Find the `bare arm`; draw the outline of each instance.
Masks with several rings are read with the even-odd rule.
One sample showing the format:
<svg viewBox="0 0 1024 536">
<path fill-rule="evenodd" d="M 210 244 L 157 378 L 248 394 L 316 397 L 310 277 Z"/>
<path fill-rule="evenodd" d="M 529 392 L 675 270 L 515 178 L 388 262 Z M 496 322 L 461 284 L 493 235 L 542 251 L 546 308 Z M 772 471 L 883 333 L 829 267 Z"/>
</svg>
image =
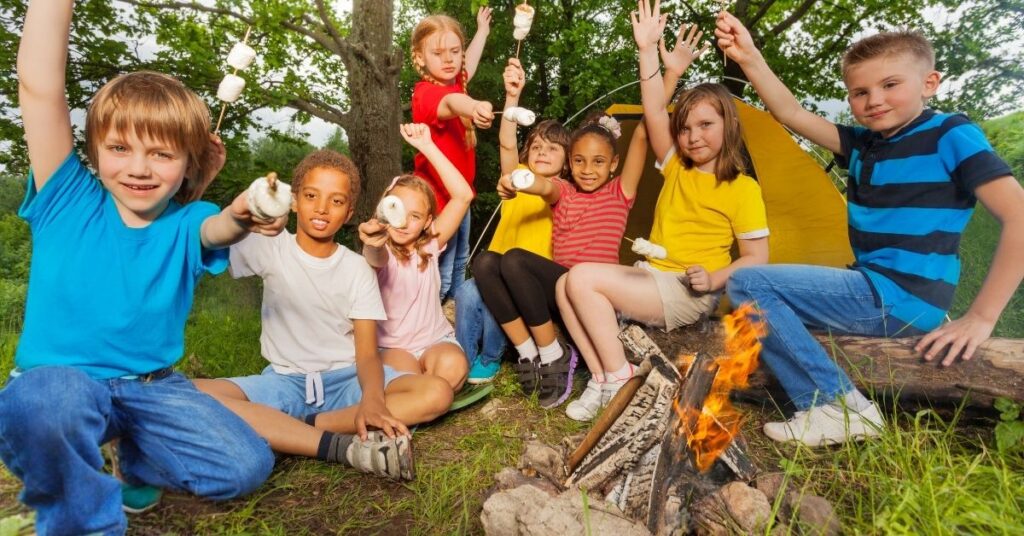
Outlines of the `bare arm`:
<svg viewBox="0 0 1024 536">
<path fill-rule="evenodd" d="M 756 48 L 748 31 L 737 18 L 725 11 L 718 16 L 716 32 L 719 46 L 728 57 L 740 65 L 748 79 L 771 113 L 778 121 L 791 128 L 800 135 L 834 153 L 840 154 L 841 148 L 838 131 L 834 123 L 803 108 L 794 96 L 770 69 L 760 52 Z"/>
<path fill-rule="evenodd" d="M 444 186 L 450 195 L 450 199 L 440 214 L 434 219 L 433 226 L 439 245 L 444 245 L 455 234 L 465 215 L 474 196 L 472 189 L 462 174 L 441 151 L 434 143 L 431 138 L 429 129 L 426 125 L 418 124 L 407 124 L 401 126 L 401 133 L 404 139 L 424 155 L 437 172 Z"/>
<path fill-rule="evenodd" d="M 558 202 L 560 198 L 561 191 L 554 181 L 558 179 L 537 176 L 533 184 L 528 187 L 517 190 L 512 185 L 508 175 L 504 175 L 499 179 L 498 186 L 498 190 L 499 196 L 503 199 L 511 199 L 519 192 L 538 196 L 544 199 L 547 204 L 552 205 Z"/>
<path fill-rule="evenodd" d="M 508 121 L 504 119 L 500 121 L 499 134 L 499 140 L 500 170 L 503 175 L 510 173 L 519 165 L 519 153 L 516 135 L 518 124 L 514 121 Z M 521 92 L 525 84 L 525 74 L 518 59 L 510 58 L 503 74 L 504 85 L 506 92 L 505 109 L 514 106 L 518 106 Z"/>
<path fill-rule="evenodd" d="M 353 331 L 355 346 L 355 357 L 357 377 L 362 391 L 362 398 L 359 403 L 355 418 L 357 433 L 362 439 L 366 438 L 368 425 L 381 429 L 389 438 L 399 435 L 409 435 L 409 429 L 391 414 L 385 405 L 383 365 L 378 352 L 376 332 L 376 321 L 364 319 L 353 319 Z"/>
<path fill-rule="evenodd" d="M 234 199 L 232 203 L 218 214 L 207 218 L 201 226 L 201 236 L 203 248 L 212 249 L 222 249 L 240 241 L 251 232 L 255 232 L 269 236 L 275 236 L 283 230 L 288 220 L 288 214 L 267 222 L 254 219 L 249 209 L 246 192 L 242 192 Z"/>
<path fill-rule="evenodd" d="M 635 129 L 629 146 L 621 175 L 621 184 L 624 194 L 631 199 L 635 196 L 645 167 L 648 145 L 648 139 L 645 121 L 641 121 Z M 680 76 L 689 64 L 689 60 L 680 70 L 676 65 L 670 66 L 666 62 L 666 71 L 663 80 L 663 88 L 666 99 L 665 105 L 670 99 Z"/>
<path fill-rule="evenodd" d="M 438 105 L 437 113 L 438 119 L 445 120 L 457 117 L 463 117 L 471 119 L 478 128 L 490 128 L 494 117 L 491 103 L 474 99 L 466 94 L 458 93 L 452 93 L 444 97 Z"/>
<path fill-rule="evenodd" d="M 482 6 L 479 10 L 477 16 L 477 29 L 472 40 L 467 48 L 465 56 L 465 64 L 468 80 L 473 78 L 478 67 L 488 35 L 489 36 L 492 11 L 490 7 Z"/>
<path fill-rule="evenodd" d="M 360 241 L 363 243 L 362 254 L 369 265 L 375 269 L 379 269 L 386 266 L 388 258 L 387 256 L 386 245 L 388 237 L 387 232 L 387 227 L 379 222 L 375 217 L 359 225 L 358 229 Z"/>
<path fill-rule="evenodd" d="M 72 150 L 73 146 L 70 112 L 65 93 L 65 72 L 73 6 L 73 0 L 34 0 L 29 3 L 17 60 L 20 109 L 24 124 L 25 137 L 36 190 L 41 190 L 45 184 Z"/>
<path fill-rule="evenodd" d="M 710 282 L 711 290 L 716 291 L 724 288 L 729 278 L 734 272 L 740 268 L 758 265 L 767 263 L 769 259 L 769 241 L 768 237 L 753 239 L 738 239 L 737 242 L 740 256 L 729 265 L 710 274 Z"/>
<path fill-rule="evenodd" d="M 964 360 L 970 360 L 978 346 L 988 339 L 999 317 L 1024 277 L 1024 188 L 1011 176 L 1005 176 L 979 186 L 974 194 L 1000 223 L 1002 228 L 991 266 L 978 294 L 965 314 L 961 317 L 940 327 L 924 336 L 914 349 L 923 353 L 926 360 L 933 360 L 946 352 L 942 364 L 947 366 L 953 363 L 962 351 Z"/>
</svg>

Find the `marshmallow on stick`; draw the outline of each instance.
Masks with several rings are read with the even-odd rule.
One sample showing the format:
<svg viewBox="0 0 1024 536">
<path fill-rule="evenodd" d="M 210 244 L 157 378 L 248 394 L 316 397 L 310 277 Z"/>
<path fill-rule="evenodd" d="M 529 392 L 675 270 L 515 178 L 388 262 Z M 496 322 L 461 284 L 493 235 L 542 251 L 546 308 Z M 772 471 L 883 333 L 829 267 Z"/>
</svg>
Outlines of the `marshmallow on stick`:
<svg viewBox="0 0 1024 536">
<path fill-rule="evenodd" d="M 638 238 L 633 241 L 631 248 L 633 252 L 648 258 L 657 259 L 667 259 L 667 251 L 663 246 L 649 241 L 643 238 Z"/>
<path fill-rule="evenodd" d="M 236 70 L 246 70 L 253 62 L 256 56 L 256 51 L 244 42 L 238 42 L 232 48 L 227 57 L 227 63 Z"/>
<path fill-rule="evenodd" d="M 227 74 L 221 82 L 218 88 L 217 95 L 218 99 L 226 103 L 233 103 L 239 98 L 245 86 L 245 80 L 238 76 L 233 74 Z M 218 128 L 219 131 L 219 123 Z"/>
<path fill-rule="evenodd" d="M 253 181 L 247 191 L 247 199 L 250 211 L 255 218 L 263 220 L 272 220 L 285 215 L 290 211 L 292 199 L 290 185 L 277 180 L 277 173 L 271 172 L 265 177 L 261 177 Z"/>
<path fill-rule="evenodd" d="M 400 229 L 405 228 L 407 224 L 406 217 L 406 212 L 401 199 L 393 195 L 388 195 L 383 198 L 379 204 L 376 211 L 376 218 L 381 222 L 392 227 Z"/>
<path fill-rule="evenodd" d="M 535 13 L 535 10 L 524 1 L 522 4 L 516 6 L 516 10 L 513 22 L 514 29 L 513 34 L 514 39 L 518 42 L 517 45 L 516 57 L 518 58 L 522 42 L 526 37 L 530 31 Z"/>
<path fill-rule="evenodd" d="M 238 71 L 247 69 L 252 63 L 256 56 L 256 51 L 246 44 L 251 31 L 251 26 L 247 31 L 242 41 L 235 44 L 227 56 L 227 63 L 235 70 L 231 73 L 226 75 L 218 87 L 217 96 L 222 102 L 221 110 L 214 131 L 219 134 L 221 125 L 226 111 L 227 105 L 236 101 L 240 96 L 245 86 L 245 80 L 237 75 Z"/>
<path fill-rule="evenodd" d="M 535 180 L 535 175 L 530 170 L 521 168 L 513 171 L 510 175 L 510 180 L 513 186 L 517 190 L 528 188 L 534 184 Z"/>
<path fill-rule="evenodd" d="M 502 112 L 504 119 L 516 123 L 521 126 L 531 126 L 536 120 L 536 115 L 533 111 L 520 107 L 513 106 L 505 108 Z"/>
</svg>

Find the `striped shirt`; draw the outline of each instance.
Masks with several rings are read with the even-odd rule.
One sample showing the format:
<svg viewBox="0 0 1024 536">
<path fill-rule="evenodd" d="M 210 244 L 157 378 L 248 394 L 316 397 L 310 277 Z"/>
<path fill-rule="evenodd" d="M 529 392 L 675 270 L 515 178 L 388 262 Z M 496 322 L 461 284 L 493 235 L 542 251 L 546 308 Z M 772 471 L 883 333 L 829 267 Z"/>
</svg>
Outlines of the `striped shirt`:
<svg viewBox="0 0 1024 536">
<path fill-rule="evenodd" d="M 855 257 L 853 268 L 865 274 L 873 288 L 879 306 L 888 307 L 892 316 L 919 329 L 932 330 L 940 324 L 951 305 L 960 274 L 959 241 L 977 201 L 973 191 L 980 185 L 1011 173 L 1009 166 L 996 155 L 979 127 L 960 114 L 940 114 L 927 110 L 892 138 L 885 139 L 879 134 L 860 127 L 838 126 L 842 155 L 836 154 L 837 163 L 849 170 L 848 191 L 849 236 Z"/>
<path fill-rule="evenodd" d="M 627 198 L 621 187 L 621 177 L 616 177 L 595 191 L 589 193 L 580 191 L 570 182 L 559 179 L 551 179 L 560 188 L 560 198 L 552 207 L 553 231 L 553 260 L 567 268 L 583 262 L 619 263 L 619 246 L 624 234 L 628 215 L 635 199 Z"/>
</svg>

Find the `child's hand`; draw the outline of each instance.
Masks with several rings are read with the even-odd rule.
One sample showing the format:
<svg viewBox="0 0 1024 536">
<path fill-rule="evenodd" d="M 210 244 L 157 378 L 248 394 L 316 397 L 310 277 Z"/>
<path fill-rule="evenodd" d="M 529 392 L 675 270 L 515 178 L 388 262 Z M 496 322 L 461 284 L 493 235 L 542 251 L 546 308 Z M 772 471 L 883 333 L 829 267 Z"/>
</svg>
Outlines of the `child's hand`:
<svg viewBox="0 0 1024 536">
<path fill-rule="evenodd" d="M 970 360 L 979 346 L 989 338 L 994 328 L 994 323 L 969 312 L 962 317 L 945 324 L 925 335 L 915 346 L 915 351 L 924 354 L 925 361 L 931 361 L 939 357 L 945 351 L 945 355 L 941 363 L 944 367 L 953 364 L 962 351 L 961 359 L 965 361 Z"/>
<path fill-rule="evenodd" d="M 372 426 L 382 431 L 390 438 L 394 438 L 399 435 L 410 435 L 408 428 L 391 414 L 382 401 L 374 401 L 364 397 L 357 407 L 355 418 L 355 422 L 358 436 L 365 441 L 367 436 L 368 426 Z"/>
<path fill-rule="evenodd" d="M 485 129 L 490 128 L 494 118 L 493 109 L 491 103 L 487 101 L 478 101 L 477 105 L 474 107 L 472 119 L 477 128 Z"/>
<path fill-rule="evenodd" d="M 226 149 L 221 138 L 217 134 L 209 133 L 209 146 L 204 167 L 205 175 L 197 180 L 196 184 L 189 197 L 188 201 L 192 201 L 200 199 L 205 191 L 222 169 L 226 161 Z"/>
<path fill-rule="evenodd" d="M 645 50 L 652 46 L 657 46 L 662 39 L 663 34 L 667 21 L 667 15 L 660 14 L 660 0 L 656 0 L 653 9 L 649 6 L 649 0 L 638 0 L 638 10 L 631 13 L 631 20 L 635 40 L 640 50 Z"/>
<path fill-rule="evenodd" d="M 510 177 L 510 174 L 505 174 L 500 177 L 497 184 L 497 191 L 500 199 L 505 200 L 516 198 L 517 191 L 512 184 Z"/>
<path fill-rule="evenodd" d="M 481 6 L 476 16 L 477 24 L 477 33 L 489 34 L 492 17 L 492 8 L 485 6 Z"/>
<path fill-rule="evenodd" d="M 371 219 L 363 223 L 358 226 L 359 238 L 362 243 L 371 247 L 380 248 L 385 245 L 388 237 L 387 232 L 388 226 L 383 224 L 375 218 Z"/>
<path fill-rule="evenodd" d="M 691 289 L 697 292 L 707 292 L 711 291 L 711 280 L 710 275 L 704 267 L 699 265 L 695 265 L 690 267 L 685 271 L 688 278 Z"/>
<path fill-rule="evenodd" d="M 703 47 L 697 49 L 704 34 L 698 28 L 695 23 L 688 26 L 680 27 L 674 49 L 670 52 L 667 48 L 663 37 L 659 42 L 659 47 L 661 58 L 667 72 L 672 72 L 678 74 L 684 73 L 688 67 L 709 49 L 711 43 L 705 43 Z"/>
<path fill-rule="evenodd" d="M 518 58 L 510 58 L 506 67 L 503 73 L 503 77 L 505 90 L 508 97 L 515 98 L 519 97 L 525 84 L 525 73 Z"/>
<path fill-rule="evenodd" d="M 762 57 L 754 44 L 750 33 L 736 17 L 724 11 L 718 15 L 715 33 L 718 40 L 718 46 L 727 56 L 741 66 Z"/>
<path fill-rule="evenodd" d="M 257 218 L 250 212 L 248 200 L 246 192 L 241 192 L 232 202 L 229 208 L 229 213 L 238 225 L 248 232 L 262 234 L 268 236 L 277 236 L 284 228 L 288 219 L 288 214 L 283 215 L 275 219 L 267 220 Z"/>
<path fill-rule="evenodd" d="M 429 128 L 426 124 L 409 123 L 400 125 L 400 132 L 403 138 L 413 147 L 422 152 L 427 147 L 434 145 Z"/>
</svg>

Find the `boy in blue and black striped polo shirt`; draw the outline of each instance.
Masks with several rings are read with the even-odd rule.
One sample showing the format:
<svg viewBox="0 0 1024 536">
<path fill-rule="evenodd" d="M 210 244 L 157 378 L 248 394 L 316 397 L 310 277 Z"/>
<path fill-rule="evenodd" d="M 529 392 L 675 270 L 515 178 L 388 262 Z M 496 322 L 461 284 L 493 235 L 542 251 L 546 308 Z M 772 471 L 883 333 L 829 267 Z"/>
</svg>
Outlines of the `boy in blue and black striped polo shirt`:
<svg viewBox="0 0 1024 536">
<path fill-rule="evenodd" d="M 851 269 L 787 265 L 750 267 L 735 272 L 727 286 L 732 302 L 756 301 L 768 325 L 762 355 L 799 410 L 789 421 L 765 424 L 765 433 L 776 441 L 800 441 L 812 447 L 877 435 L 883 423 L 878 407 L 856 390 L 843 370 L 830 359 L 804 326 L 866 336 L 900 337 L 923 336 L 915 348 L 928 360 L 942 358 L 943 365 L 970 358 L 977 347 L 991 335 L 994 324 L 1024 276 L 1024 192 L 1007 165 L 993 151 L 979 127 L 962 115 L 938 113 L 924 107 L 937 90 L 942 76 L 934 69 L 934 53 L 929 42 L 917 32 L 882 33 L 859 41 L 847 50 L 841 63 L 852 114 L 862 127 L 839 126 L 804 109 L 770 69 L 740 22 L 727 12 L 718 17 L 716 34 L 720 48 L 741 67 L 773 116 L 796 132 L 835 153 L 837 161 L 849 170 L 848 193 L 849 236 L 856 260 Z M 960 273 L 959 241 L 978 199 L 1004 225 L 993 263 L 978 296 L 963 317 L 940 326 L 951 304 Z"/>
</svg>

